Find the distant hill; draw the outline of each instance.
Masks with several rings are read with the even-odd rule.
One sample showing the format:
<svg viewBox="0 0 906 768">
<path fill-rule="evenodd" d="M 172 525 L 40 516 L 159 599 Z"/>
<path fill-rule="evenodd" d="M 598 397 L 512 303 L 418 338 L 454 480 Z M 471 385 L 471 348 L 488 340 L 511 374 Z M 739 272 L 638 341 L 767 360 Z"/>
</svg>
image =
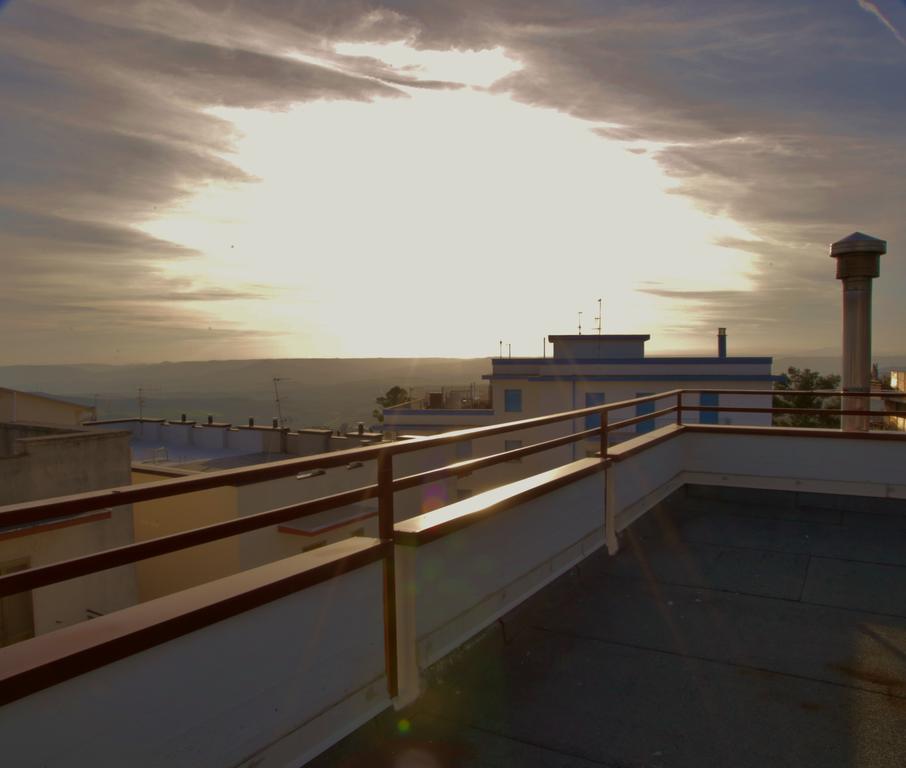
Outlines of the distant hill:
<svg viewBox="0 0 906 768">
<path fill-rule="evenodd" d="M 143 388 L 144 414 L 151 417 L 178 418 L 183 412 L 191 419 L 203 420 L 208 416 L 239 425 L 252 416 L 259 423 L 268 423 L 275 414 L 272 378 L 279 377 L 283 411 L 292 427 L 354 425 L 360 421 L 371 426 L 375 398 L 393 386 L 464 385 L 479 381 L 490 369 L 490 359 L 424 358 L 367 358 L 305 359 L 275 359 L 231 360 L 124 365 L 92 365 L 0 366 L 0 386 L 54 395 L 97 406 L 101 419 L 138 416 L 138 388 Z M 840 355 L 807 354 L 775 357 L 774 372 L 784 372 L 789 366 L 806 367 L 825 373 L 840 373 Z M 895 367 L 906 369 L 906 355 L 876 357 L 882 371 Z"/>
<path fill-rule="evenodd" d="M 204 419 L 208 414 L 231 423 L 245 423 L 250 416 L 265 424 L 275 415 L 273 377 L 283 378 L 279 385 L 284 414 L 294 428 L 318 425 L 335 427 L 360 421 L 371 425 L 375 398 L 393 386 L 453 385 L 480 382 L 483 374 L 491 372 L 489 359 L 413 358 L 354 358 L 345 359 L 265 359 L 185 362 L 133 365 L 74 365 L 0 366 L 0 386 L 55 395 L 98 406 L 99 418 L 117 418 L 138 415 L 138 389 L 142 387 L 145 416 L 177 418 L 184 412 L 189 418 Z"/>
</svg>

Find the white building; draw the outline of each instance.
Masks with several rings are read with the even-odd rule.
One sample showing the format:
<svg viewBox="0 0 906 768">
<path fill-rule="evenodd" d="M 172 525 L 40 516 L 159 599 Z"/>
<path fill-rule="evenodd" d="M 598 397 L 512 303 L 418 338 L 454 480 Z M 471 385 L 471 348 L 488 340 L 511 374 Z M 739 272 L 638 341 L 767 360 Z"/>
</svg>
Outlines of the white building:
<svg viewBox="0 0 906 768">
<path fill-rule="evenodd" d="M 482 377 L 490 383 L 490 407 L 472 407 L 467 399 L 463 408 L 432 407 L 449 404 L 449 398 L 426 398 L 384 410 L 384 430 L 392 434 L 424 435 L 530 418 L 631 399 L 675 389 L 712 389 L 769 390 L 773 389 L 772 357 L 728 357 L 726 329 L 720 328 L 716 356 L 646 356 L 644 346 L 650 335 L 550 335 L 553 351 L 551 358 L 493 358 L 491 373 Z M 477 485 L 472 477 L 459 482 L 462 494 L 508 480 L 507 476 L 539 471 L 596 452 L 600 447 L 597 438 L 525 457 L 523 467 L 502 465 L 483 472 Z M 471 451 L 461 449 L 461 458 L 499 452 L 600 426 L 600 417 L 592 415 L 571 424 L 557 424 L 499 438 L 476 441 Z M 684 396 L 685 407 L 726 406 L 770 408 L 771 398 L 757 395 L 722 395 L 706 392 Z M 770 426 L 772 415 L 764 413 L 719 414 L 711 411 L 686 410 L 683 417 L 685 423 L 724 424 Z M 610 435 L 611 444 L 621 442 L 676 420 L 675 414 L 616 429 Z M 634 408 L 610 414 L 610 423 L 659 410 L 676 402 L 665 400 L 638 404 Z"/>
</svg>

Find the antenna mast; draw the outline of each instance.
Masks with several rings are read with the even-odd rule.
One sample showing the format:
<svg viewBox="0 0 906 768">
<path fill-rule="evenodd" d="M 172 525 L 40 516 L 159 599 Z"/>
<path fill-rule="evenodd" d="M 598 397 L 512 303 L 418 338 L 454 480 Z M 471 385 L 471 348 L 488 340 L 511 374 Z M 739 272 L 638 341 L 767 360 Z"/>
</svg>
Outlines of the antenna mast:
<svg viewBox="0 0 906 768">
<path fill-rule="evenodd" d="M 278 423 L 281 429 L 285 427 L 282 411 L 281 400 L 278 387 L 278 382 L 286 380 L 279 377 L 274 377 L 273 380 L 275 405 L 278 419 Z"/>
<path fill-rule="evenodd" d="M 603 317 L 602 306 L 602 300 L 600 297 L 598 300 L 598 313 L 595 318 L 597 331 L 598 336 L 602 334 Z"/>
<path fill-rule="evenodd" d="M 582 311 L 578 312 L 578 332 L 580 336 L 582 333 L 582 313 L 583 315 Z"/>
</svg>

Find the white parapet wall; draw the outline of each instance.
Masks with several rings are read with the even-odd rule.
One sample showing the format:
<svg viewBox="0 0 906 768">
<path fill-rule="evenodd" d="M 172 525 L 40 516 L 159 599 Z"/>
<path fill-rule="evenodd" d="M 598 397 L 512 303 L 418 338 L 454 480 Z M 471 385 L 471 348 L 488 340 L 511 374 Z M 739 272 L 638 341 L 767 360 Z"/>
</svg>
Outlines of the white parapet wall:
<svg viewBox="0 0 906 768">
<path fill-rule="evenodd" d="M 686 483 L 906 500 L 906 438 L 892 434 L 740 427 L 672 425 L 609 448 L 608 458 L 588 457 L 397 522 L 392 542 L 355 537 L 138 605 L 0 650 L 0 693 L 30 684 L 0 710 L 3 766 L 57 768 L 76 766 L 296 768 L 392 704 L 404 707 L 421 693 L 421 673 L 606 543 L 616 552 L 617 533 Z M 384 613 L 383 581 L 394 569 L 380 560 L 394 554 L 399 696 L 391 703 L 385 672 Z M 327 474 L 277 482 L 249 501 L 257 510 L 298 498 L 297 484 L 334 482 Z M 78 676 L 62 672 L 54 685 L 43 673 L 91 657 Z M 106 649 L 136 636 L 158 638 L 114 656 Z M 187 617 L 201 619 L 180 634 L 158 635 Z M 373 481 L 372 465 L 340 470 Z M 423 466 L 399 461 L 396 476 L 417 471 Z"/>
<path fill-rule="evenodd" d="M 606 471 L 607 479 L 607 520 L 608 546 L 613 554 L 616 548 L 615 533 L 623 530 L 657 503 L 671 494 L 683 484 L 684 443 L 682 430 L 671 425 L 623 443 L 610 449 L 616 459 Z"/>
<path fill-rule="evenodd" d="M 419 672 L 439 660 L 603 545 L 604 493 L 604 473 L 597 471 L 536 497 L 516 502 L 473 523 L 447 533 L 424 544 L 396 545 L 397 599 L 401 676 L 400 705 L 411 701 L 419 693 Z M 497 502 L 494 491 L 445 507 L 442 520 L 455 520 L 460 510 L 480 508 L 485 495 L 490 506 Z M 563 468 L 577 467 L 592 468 L 600 464 L 597 459 L 586 459 Z"/>
<path fill-rule="evenodd" d="M 608 546 L 616 552 L 616 533 L 623 530 L 659 502 L 686 484 L 734 487 L 838 495 L 906 499 L 906 441 L 891 433 L 862 433 L 856 437 L 836 430 L 794 429 L 754 429 L 715 426 L 686 428 L 666 427 L 611 449 L 614 461 L 607 471 L 607 516 Z"/>
<path fill-rule="evenodd" d="M 689 432 L 682 435 L 683 481 L 690 484 L 719 485 L 859 496 L 906 498 L 906 441 L 894 433 L 864 433 L 856 440 L 837 430 L 812 430 L 787 430 L 783 433 L 771 434 L 769 430 L 759 434 L 736 433 L 715 428 L 710 430 Z"/>
<path fill-rule="evenodd" d="M 0 742 L 3 746 L 2 764 L 18 768 L 110 768 L 164 766 L 171 768 L 224 768 L 228 766 L 295 768 L 389 706 L 384 666 L 381 565 L 378 561 L 193 631 L 14 701 L 0 710 Z M 141 624 L 143 614 L 177 612 L 195 601 L 201 606 L 238 583 L 254 586 L 328 560 L 371 540 L 353 539 L 225 579 L 134 607 L 55 634 L 85 632 L 92 624 L 98 636 L 132 622 Z M 17 652 L 15 646 L 0 650 L 0 661 Z M 51 635 L 29 643 L 53 640 Z"/>
</svg>

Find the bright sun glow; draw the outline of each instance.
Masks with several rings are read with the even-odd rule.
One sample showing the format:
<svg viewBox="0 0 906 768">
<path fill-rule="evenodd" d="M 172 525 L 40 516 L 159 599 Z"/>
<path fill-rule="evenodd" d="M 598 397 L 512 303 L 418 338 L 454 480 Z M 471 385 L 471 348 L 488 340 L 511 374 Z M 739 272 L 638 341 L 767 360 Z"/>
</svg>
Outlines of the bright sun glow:
<svg viewBox="0 0 906 768">
<path fill-rule="evenodd" d="M 230 319 L 254 328 L 270 327 L 286 334 L 260 353 L 301 356 L 412 355 L 491 355 L 502 338 L 512 343 L 514 354 L 539 355 L 543 334 L 573 331 L 578 310 L 584 311 L 588 329 L 598 296 L 604 299 L 606 332 L 653 332 L 652 346 L 710 344 L 710 340 L 683 338 L 684 308 L 634 289 L 653 281 L 668 289 L 747 289 L 750 256 L 714 244 L 719 238 L 750 236 L 732 221 L 710 217 L 678 194 L 651 154 L 632 154 L 623 143 L 599 137 L 588 122 L 514 102 L 508 95 L 472 89 L 411 89 L 403 97 L 364 102 L 325 101 L 304 103 L 282 113 L 220 108 L 211 111 L 231 121 L 242 134 L 231 160 L 261 181 L 236 186 L 210 185 L 144 229 L 150 233 L 200 250 L 203 258 L 165 267 L 195 280 L 213 273 L 222 287 L 270 286 L 271 298 L 230 303 Z M 394 67 L 420 62 L 419 77 L 438 78 L 445 64 L 428 63 L 427 52 L 410 50 L 413 60 L 393 56 Z M 482 53 L 444 53 L 450 77 L 457 72 L 456 56 L 477 81 L 480 68 L 463 62 Z M 402 44 L 367 48 L 397 51 Z M 466 82 L 461 69 L 455 82 Z"/>
</svg>

